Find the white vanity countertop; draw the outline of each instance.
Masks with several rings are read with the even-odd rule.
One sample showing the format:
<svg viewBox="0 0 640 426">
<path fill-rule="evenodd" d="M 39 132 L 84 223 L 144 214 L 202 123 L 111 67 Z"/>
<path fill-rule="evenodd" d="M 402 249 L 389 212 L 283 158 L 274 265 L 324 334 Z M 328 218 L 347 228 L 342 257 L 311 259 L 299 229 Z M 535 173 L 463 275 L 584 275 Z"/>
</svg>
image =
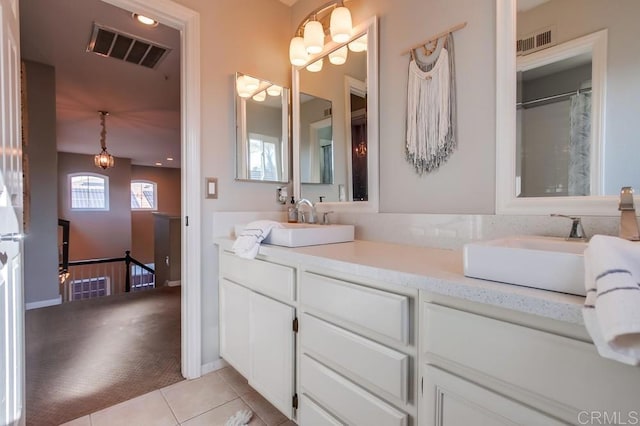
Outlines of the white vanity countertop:
<svg viewBox="0 0 640 426">
<path fill-rule="evenodd" d="M 259 254 L 266 256 L 285 257 L 287 261 L 304 263 L 311 266 L 324 268 L 386 282 L 390 284 L 415 288 L 471 301 L 489 304 L 504 308 L 576 324 L 583 324 L 581 309 L 584 302 L 583 297 L 465 277 L 463 273 L 462 251 L 428 248 L 389 243 L 357 240 L 353 242 L 293 248 L 268 245 L 261 245 Z M 224 249 L 230 250 L 234 240 L 230 238 L 217 238 L 215 242 Z"/>
</svg>

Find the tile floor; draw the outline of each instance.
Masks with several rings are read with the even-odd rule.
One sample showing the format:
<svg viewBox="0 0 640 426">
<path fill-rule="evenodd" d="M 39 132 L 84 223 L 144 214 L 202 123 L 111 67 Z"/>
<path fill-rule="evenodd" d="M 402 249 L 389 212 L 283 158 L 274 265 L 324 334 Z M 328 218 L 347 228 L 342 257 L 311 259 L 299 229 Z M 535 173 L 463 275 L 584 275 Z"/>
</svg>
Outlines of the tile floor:
<svg viewBox="0 0 640 426">
<path fill-rule="evenodd" d="M 247 384 L 247 381 L 230 366 L 193 380 L 185 380 L 80 418 L 64 424 L 63 426 L 102 426 L 135 425 L 174 426 L 178 425 L 191 426 L 205 426 L 224 425 L 228 418 L 240 410 L 252 410 L 254 414 L 249 426 L 296 426 Z"/>
</svg>

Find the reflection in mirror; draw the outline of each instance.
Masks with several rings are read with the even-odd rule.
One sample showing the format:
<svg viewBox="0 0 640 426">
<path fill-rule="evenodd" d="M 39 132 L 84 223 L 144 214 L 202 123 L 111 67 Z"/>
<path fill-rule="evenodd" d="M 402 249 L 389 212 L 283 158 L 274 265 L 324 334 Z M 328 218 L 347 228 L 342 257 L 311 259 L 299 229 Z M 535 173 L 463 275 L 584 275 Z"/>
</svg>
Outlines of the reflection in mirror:
<svg viewBox="0 0 640 426">
<path fill-rule="evenodd" d="M 310 95 L 301 93 L 300 98 L 300 179 L 303 184 L 333 184 L 333 141 L 332 118 L 332 106 L 331 101 Z"/>
<path fill-rule="evenodd" d="M 365 35 L 340 48 L 329 53 L 327 58 L 316 61 L 299 71 L 300 103 L 300 129 L 299 142 L 301 197 L 316 202 L 322 197 L 326 202 L 351 201 L 367 201 L 367 125 L 366 104 L 367 90 L 365 82 L 367 78 L 367 55 Z M 358 51 L 348 49 L 348 44 Z"/>
<path fill-rule="evenodd" d="M 547 197 L 596 195 L 600 192 L 599 178 L 601 134 L 598 130 L 602 121 L 602 93 L 604 82 L 604 73 L 597 73 L 597 79 L 593 79 L 593 69 L 598 70 L 604 68 L 605 54 L 602 49 L 593 48 L 599 44 L 605 46 L 606 30 L 548 48 L 526 56 L 519 56 L 516 62 L 517 77 L 516 112 L 516 191 L 517 197 Z"/>
<path fill-rule="evenodd" d="M 631 54 L 628 41 L 640 39 L 640 27 L 632 17 L 640 16 L 640 1 L 622 0 L 613 3 L 600 0 L 497 0 L 497 147 L 496 151 L 497 213 L 543 214 L 557 212 L 581 215 L 618 215 L 616 198 L 622 186 L 631 186 L 640 189 L 640 167 L 630 159 L 640 158 L 640 144 L 632 143 L 637 132 L 630 125 L 640 114 L 640 81 L 637 77 L 640 66 L 640 56 Z M 529 124 L 529 119 L 538 120 L 542 114 L 561 124 L 563 130 L 556 131 L 548 121 Z M 565 47 L 591 37 L 597 38 L 571 51 Z M 545 92 L 533 92 L 534 85 L 540 87 L 547 78 Z M 562 140 L 556 139 L 555 133 L 563 133 Z M 576 133 L 581 141 L 575 142 L 572 132 Z M 577 111 L 571 113 L 571 104 Z"/>
<path fill-rule="evenodd" d="M 255 77 L 240 73 L 236 73 L 235 85 L 236 101 L 236 180 L 244 180 L 288 183 L 289 177 L 289 89 Z"/>
</svg>

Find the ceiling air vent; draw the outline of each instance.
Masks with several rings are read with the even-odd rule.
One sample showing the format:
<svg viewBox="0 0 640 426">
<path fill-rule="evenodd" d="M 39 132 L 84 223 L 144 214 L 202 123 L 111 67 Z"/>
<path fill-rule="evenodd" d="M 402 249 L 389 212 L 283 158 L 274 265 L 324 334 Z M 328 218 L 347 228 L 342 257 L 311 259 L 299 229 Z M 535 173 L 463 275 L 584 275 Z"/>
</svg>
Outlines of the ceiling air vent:
<svg viewBox="0 0 640 426">
<path fill-rule="evenodd" d="M 551 46 L 555 44 L 555 28 L 551 26 L 527 35 L 517 40 L 517 55 L 525 55 Z"/>
<path fill-rule="evenodd" d="M 87 47 L 87 52 L 92 52 L 102 56 L 114 58 L 122 60 L 149 68 L 155 68 L 171 49 L 149 41 L 94 23 L 91 36 L 90 41 Z"/>
</svg>

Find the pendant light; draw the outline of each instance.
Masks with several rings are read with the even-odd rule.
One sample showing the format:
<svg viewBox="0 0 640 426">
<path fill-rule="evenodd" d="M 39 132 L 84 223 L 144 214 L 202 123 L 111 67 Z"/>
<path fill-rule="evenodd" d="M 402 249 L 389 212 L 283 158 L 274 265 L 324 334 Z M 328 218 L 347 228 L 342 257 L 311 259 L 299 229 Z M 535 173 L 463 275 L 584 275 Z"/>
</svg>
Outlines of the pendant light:
<svg viewBox="0 0 640 426">
<path fill-rule="evenodd" d="M 338 6 L 332 11 L 330 21 L 330 33 L 333 41 L 340 43 L 344 43 L 351 37 L 352 27 L 352 20 L 350 10 L 344 6 L 343 2 L 340 2 L 340 6 Z"/>
<path fill-rule="evenodd" d="M 98 167 L 104 170 L 114 167 L 114 157 L 108 153 L 106 146 L 106 130 L 105 117 L 110 114 L 106 111 L 99 111 L 100 114 L 101 128 L 102 126 L 100 142 L 102 150 L 99 154 L 95 155 L 94 160 L 94 164 Z"/>
<path fill-rule="evenodd" d="M 334 51 L 329 54 L 329 60 L 332 64 L 336 65 L 340 65 L 345 63 L 347 59 L 348 54 L 348 50 L 347 46 L 344 46 Z"/>
<path fill-rule="evenodd" d="M 304 42 L 305 48 L 307 53 L 311 55 L 321 53 L 324 47 L 324 30 L 322 24 L 318 21 L 314 19 L 307 22 L 304 27 Z"/>
</svg>

